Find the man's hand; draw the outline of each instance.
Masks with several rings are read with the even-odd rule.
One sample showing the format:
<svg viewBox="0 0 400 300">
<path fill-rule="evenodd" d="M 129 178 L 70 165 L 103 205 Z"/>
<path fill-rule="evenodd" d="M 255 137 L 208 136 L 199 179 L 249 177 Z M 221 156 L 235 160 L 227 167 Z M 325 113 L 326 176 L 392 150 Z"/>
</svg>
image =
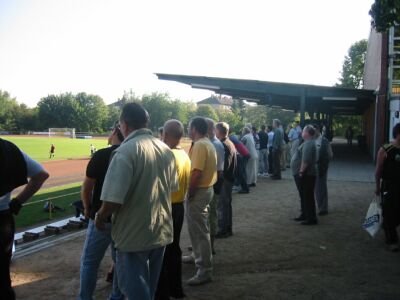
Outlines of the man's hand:
<svg viewBox="0 0 400 300">
<path fill-rule="evenodd" d="M 19 215 L 18 214 L 22 207 L 22 204 L 20 200 L 16 198 L 14 198 L 9 204 L 9 208 L 11 212 L 15 215 Z"/>
<path fill-rule="evenodd" d="M 101 218 L 98 213 L 96 213 L 94 223 L 95 221 L 95 225 L 98 230 L 103 231 L 105 230 L 105 223 L 106 223 L 104 219 Z"/>
<path fill-rule="evenodd" d="M 87 219 L 91 218 L 90 217 L 90 209 L 86 208 L 84 210 L 84 217 Z"/>
</svg>

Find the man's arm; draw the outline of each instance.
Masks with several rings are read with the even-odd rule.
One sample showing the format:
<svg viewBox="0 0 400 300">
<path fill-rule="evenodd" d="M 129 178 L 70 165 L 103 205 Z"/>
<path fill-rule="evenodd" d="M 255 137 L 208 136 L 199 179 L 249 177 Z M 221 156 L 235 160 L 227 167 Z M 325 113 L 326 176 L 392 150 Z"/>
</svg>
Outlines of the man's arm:
<svg viewBox="0 0 400 300">
<path fill-rule="evenodd" d="M 83 204 L 84 210 L 84 214 L 85 218 L 89 218 L 90 216 L 90 206 L 92 195 L 93 189 L 95 185 L 96 179 L 91 178 L 86 176 L 82 185 L 81 190 L 81 197 Z"/>
<path fill-rule="evenodd" d="M 17 215 L 22 207 L 22 204 L 28 200 L 30 198 L 40 189 L 44 182 L 48 179 L 49 175 L 46 171 L 42 170 L 30 178 L 29 182 L 27 184 L 21 192 L 13 199 L 9 205 L 10 209 L 13 213 Z"/>
<path fill-rule="evenodd" d="M 202 176 L 202 171 L 201 171 L 197 169 L 193 169 L 191 173 L 189 189 L 189 198 L 193 197 L 199 184 L 201 176 Z"/>
<path fill-rule="evenodd" d="M 100 230 L 104 230 L 106 221 L 110 216 L 120 208 L 121 204 L 103 201 L 103 203 L 101 207 L 97 213 L 96 212 L 95 220 L 95 224 L 96 228 Z"/>
<path fill-rule="evenodd" d="M 376 167 L 375 174 L 375 180 L 376 186 L 375 193 L 378 197 L 381 193 L 381 183 L 382 173 L 384 162 L 386 158 L 386 153 L 384 149 L 382 148 L 378 151 Z"/>
</svg>

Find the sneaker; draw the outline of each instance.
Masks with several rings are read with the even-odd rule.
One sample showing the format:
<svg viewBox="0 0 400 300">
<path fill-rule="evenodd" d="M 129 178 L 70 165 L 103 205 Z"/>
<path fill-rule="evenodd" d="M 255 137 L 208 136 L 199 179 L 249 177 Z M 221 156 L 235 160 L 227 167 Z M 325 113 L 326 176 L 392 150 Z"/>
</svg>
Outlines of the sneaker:
<svg viewBox="0 0 400 300">
<path fill-rule="evenodd" d="M 212 281 L 212 279 L 211 275 L 206 274 L 200 275 L 196 274 L 195 276 L 188 280 L 187 284 L 190 286 L 195 286 L 202 285 L 208 283 Z"/>
<path fill-rule="evenodd" d="M 267 173 L 263 173 L 263 177 L 268 177 L 271 176 Z"/>
<path fill-rule="evenodd" d="M 239 189 L 238 194 L 249 194 L 249 191 L 241 190 L 240 191 Z"/>
<path fill-rule="evenodd" d="M 300 217 L 294 218 L 294 221 L 298 222 L 305 221 L 306 220 L 304 216 L 302 215 L 298 216 Z"/>
<path fill-rule="evenodd" d="M 195 262 L 195 260 L 193 256 L 191 255 L 185 255 L 183 256 L 182 257 L 182 263 L 189 264 L 194 264 Z"/>
</svg>

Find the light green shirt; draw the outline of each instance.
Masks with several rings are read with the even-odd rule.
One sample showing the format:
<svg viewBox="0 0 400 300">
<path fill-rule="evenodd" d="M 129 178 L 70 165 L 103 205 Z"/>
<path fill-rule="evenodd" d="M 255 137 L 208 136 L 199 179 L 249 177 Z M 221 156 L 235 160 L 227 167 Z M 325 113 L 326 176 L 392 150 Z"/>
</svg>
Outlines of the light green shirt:
<svg viewBox="0 0 400 300">
<path fill-rule="evenodd" d="M 112 223 L 112 238 L 117 249 L 124 252 L 133 252 L 150 250 L 172 243 L 173 239 L 173 228 L 170 196 L 172 191 L 178 190 L 178 180 L 174 155 L 167 145 L 156 139 L 148 129 L 141 129 L 131 133 L 114 153 L 107 172 L 103 186 L 101 197 L 102 201 L 121 204 L 120 208 L 113 214 Z"/>
</svg>

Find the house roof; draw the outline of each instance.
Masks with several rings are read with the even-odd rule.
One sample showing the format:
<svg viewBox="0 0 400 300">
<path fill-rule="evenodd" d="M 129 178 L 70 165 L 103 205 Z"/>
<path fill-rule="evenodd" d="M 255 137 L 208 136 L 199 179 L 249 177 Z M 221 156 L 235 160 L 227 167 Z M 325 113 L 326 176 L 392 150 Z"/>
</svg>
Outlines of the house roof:
<svg viewBox="0 0 400 300">
<path fill-rule="evenodd" d="M 305 111 L 312 112 L 329 113 L 345 115 L 352 115 L 363 114 L 375 98 L 374 90 L 356 89 L 300 84 L 277 82 L 223 78 L 199 76 L 179 75 L 157 73 L 158 78 L 162 80 L 169 80 L 179 82 L 190 85 L 194 88 L 207 89 L 219 94 L 229 95 L 235 98 L 255 102 L 262 105 L 275 106 L 290 110 L 297 111 L 301 110 L 302 99 L 304 99 L 304 107 Z"/>
<path fill-rule="evenodd" d="M 196 103 L 199 104 L 219 105 L 232 106 L 233 102 L 232 98 L 224 97 L 221 98 L 216 96 L 212 96 L 210 97 L 205 99 L 198 102 Z"/>
</svg>

